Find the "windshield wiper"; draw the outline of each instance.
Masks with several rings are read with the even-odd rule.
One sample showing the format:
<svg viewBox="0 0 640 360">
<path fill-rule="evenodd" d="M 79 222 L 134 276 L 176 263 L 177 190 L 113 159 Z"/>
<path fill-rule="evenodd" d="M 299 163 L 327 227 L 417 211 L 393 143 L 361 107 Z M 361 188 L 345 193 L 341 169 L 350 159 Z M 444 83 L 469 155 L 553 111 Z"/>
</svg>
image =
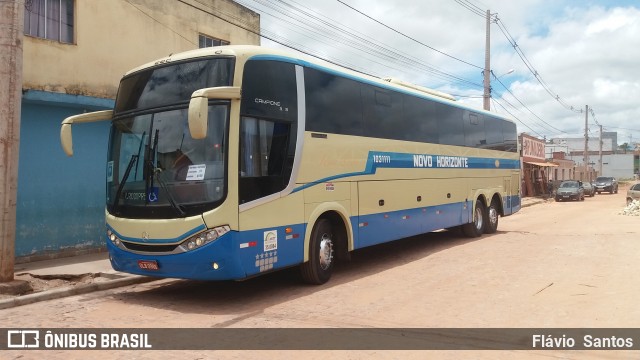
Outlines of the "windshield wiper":
<svg viewBox="0 0 640 360">
<path fill-rule="evenodd" d="M 137 177 L 138 160 L 139 160 L 142 145 L 146 132 L 143 132 L 140 142 L 139 147 L 138 154 L 132 155 L 129 162 L 122 180 L 119 185 L 115 195 L 114 206 L 116 209 L 119 205 L 119 199 L 123 190 L 124 186 L 127 181 L 134 163 L 136 164 L 136 174 L 133 178 Z"/>
<path fill-rule="evenodd" d="M 157 180 L 166 194 L 170 205 L 177 212 L 179 216 L 183 217 L 187 215 L 182 208 L 175 200 L 173 196 L 165 182 L 161 178 L 159 174 L 163 170 L 155 166 L 155 160 L 159 137 L 159 129 L 156 129 L 155 136 L 151 153 L 146 162 L 149 173 L 145 185 L 145 193 L 149 194 L 149 190 L 153 191 L 154 185 L 154 180 Z M 147 194 L 146 198 L 146 203 L 149 204 L 149 196 Z"/>
<path fill-rule="evenodd" d="M 132 155 L 127 167 L 124 175 L 122 180 L 119 185 L 117 191 L 115 195 L 114 203 L 114 207 L 118 208 L 119 204 L 119 199 L 123 190 L 125 183 L 126 183 L 129 176 L 134 163 L 138 163 L 137 162 L 139 155 Z"/>
<path fill-rule="evenodd" d="M 145 194 L 148 194 L 149 194 L 149 189 L 153 189 L 153 185 L 154 177 L 156 167 L 155 166 L 155 158 L 157 149 L 159 133 L 159 129 L 156 129 L 154 139 L 153 146 L 146 152 L 149 154 L 146 158 L 145 165 L 146 163 L 147 174 L 145 180 Z M 149 199 L 148 195 L 147 195 L 145 199 L 145 204 L 149 204 Z"/>
<path fill-rule="evenodd" d="M 163 171 L 159 168 L 155 168 L 157 169 L 154 169 L 154 176 L 160 184 L 164 191 L 167 195 L 167 197 L 172 208 L 183 218 L 186 214 L 182 208 L 175 200 L 173 196 L 165 182 L 161 178 L 159 174 Z"/>
<path fill-rule="evenodd" d="M 143 132 L 139 145 L 136 162 L 136 170 L 134 175 L 134 179 L 137 179 L 138 166 L 138 162 L 140 155 L 141 151 L 145 136 L 146 136 L 146 132 L 147 131 Z"/>
</svg>

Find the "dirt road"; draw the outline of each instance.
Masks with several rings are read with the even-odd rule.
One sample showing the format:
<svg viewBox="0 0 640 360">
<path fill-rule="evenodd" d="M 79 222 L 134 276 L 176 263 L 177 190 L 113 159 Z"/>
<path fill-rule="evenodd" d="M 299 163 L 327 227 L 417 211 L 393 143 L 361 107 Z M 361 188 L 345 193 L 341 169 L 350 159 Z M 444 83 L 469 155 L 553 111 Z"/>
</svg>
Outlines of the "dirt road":
<svg viewBox="0 0 640 360">
<path fill-rule="evenodd" d="M 407 239 L 355 252 L 350 263 L 340 265 L 328 284 L 316 287 L 303 285 L 297 280 L 297 271 L 289 270 L 242 282 L 212 283 L 168 280 L 41 303 L 0 311 L 3 327 L 125 327 L 143 328 L 166 327 L 312 328 L 321 327 L 460 327 L 465 328 L 502 327 L 545 328 L 568 327 L 606 328 L 639 327 L 640 311 L 637 303 L 640 296 L 640 239 L 640 218 L 618 215 L 625 204 L 624 191 L 617 194 L 601 194 L 581 202 L 549 202 L 525 208 L 515 215 L 501 219 L 498 233 L 476 239 L 459 238 L 447 233 L 436 233 Z M 465 351 L 419 352 L 367 351 L 354 352 L 338 351 L 329 354 L 321 352 L 204 352 L 179 353 L 181 358 L 254 358 L 258 359 L 305 358 L 439 358 L 451 359 L 540 358 L 628 358 L 639 354 L 626 352 Z M 176 352 L 121 352 L 108 354 L 100 352 L 13 352 L 0 353 L 0 358 L 31 358 L 70 359 L 87 357 L 163 359 L 178 356 Z"/>
</svg>

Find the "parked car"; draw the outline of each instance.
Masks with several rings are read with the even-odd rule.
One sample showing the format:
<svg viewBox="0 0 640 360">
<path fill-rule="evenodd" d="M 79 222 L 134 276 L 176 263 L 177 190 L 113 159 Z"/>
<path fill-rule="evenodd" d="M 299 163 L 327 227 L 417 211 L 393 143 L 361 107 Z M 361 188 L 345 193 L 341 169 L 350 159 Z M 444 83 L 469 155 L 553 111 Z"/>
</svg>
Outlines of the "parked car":
<svg viewBox="0 0 640 360">
<path fill-rule="evenodd" d="M 584 182 L 582 183 L 584 190 L 585 196 L 588 196 L 593 197 L 595 194 L 596 190 L 594 185 L 590 182 Z"/>
<path fill-rule="evenodd" d="M 613 177 L 597 177 L 594 183 L 595 189 L 596 187 L 596 192 L 599 194 L 604 191 L 606 191 L 612 193 L 617 193 L 618 191 L 618 184 L 615 178 Z"/>
<path fill-rule="evenodd" d="M 629 204 L 634 200 L 640 200 L 640 182 L 636 184 L 632 185 L 630 189 L 627 192 L 627 197 L 626 195 L 627 200 L 627 204 Z"/>
<path fill-rule="evenodd" d="M 555 201 L 570 200 L 578 200 L 583 201 L 585 196 L 584 189 L 581 181 L 568 180 L 562 182 L 557 189 L 555 197 Z"/>
</svg>

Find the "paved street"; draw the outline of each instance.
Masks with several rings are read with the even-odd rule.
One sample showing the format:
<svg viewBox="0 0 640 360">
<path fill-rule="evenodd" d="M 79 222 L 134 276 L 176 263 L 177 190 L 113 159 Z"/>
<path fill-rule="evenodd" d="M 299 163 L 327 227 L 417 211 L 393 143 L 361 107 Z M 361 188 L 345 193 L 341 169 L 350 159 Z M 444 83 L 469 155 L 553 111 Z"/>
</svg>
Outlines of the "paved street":
<svg viewBox="0 0 640 360">
<path fill-rule="evenodd" d="M 524 327 L 546 328 L 561 327 L 637 327 L 640 322 L 640 312 L 637 303 L 640 287 L 638 255 L 640 251 L 640 218 L 618 215 L 625 203 L 624 196 L 626 189 L 617 194 L 601 194 L 581 202 L 548 202 L 525 208 L 511 217 L 501 218 L 498 233 L 476 239 L 461 238 L 448 233 L 429 234 L 355 252 L 351 262 L 338 267 L 330 282 L 322 286 L 308 286 L 299 282 L 295 268 L 242 282 L 211 283 L 176 280 L 166 280 L 34 304 L 0 311 L 3 327 L 118 327 L 122 328 L 187 327 L 237 327 L 241 328 L 290 327 Z M 447 359 L 470 358 L 611 358 L 630 357 L 630 352 L 531 352 L 457 351 L 440 352 L 340 351 L 332 354 L 340 358 L 443 358 Z M 132 358 L 163 359 L 178 356 L 173 352 L 120 352 L 108 354 L 103 352 L 12 352 L 0 354 L 1 359 L 34 358 L 65 359 L 86 358 Z M 211 353 L 191 351 L 179 353 L 182 359 L 212 358 L 300 358 L 300 352 L 244 352 L 230 351 Z M 306 352 L 304 358 L 326 358 L 326 352 Z"/>
</svg>

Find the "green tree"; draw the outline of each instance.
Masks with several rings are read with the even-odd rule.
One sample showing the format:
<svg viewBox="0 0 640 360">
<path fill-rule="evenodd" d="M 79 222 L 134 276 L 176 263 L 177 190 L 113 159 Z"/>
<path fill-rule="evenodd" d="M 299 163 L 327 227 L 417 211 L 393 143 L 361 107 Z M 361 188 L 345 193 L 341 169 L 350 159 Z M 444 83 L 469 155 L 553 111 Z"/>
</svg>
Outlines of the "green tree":
<svg viewBox="0 0 640 360">
<path fill-rule="evenodd" d="M 627 151 L 631 150 L 631 146 L 627 143 L 626 142 L 624 143 L 620 145 L 619 144 L 619 149 L 623 150 L 626 155 Z"/>
</svg>

